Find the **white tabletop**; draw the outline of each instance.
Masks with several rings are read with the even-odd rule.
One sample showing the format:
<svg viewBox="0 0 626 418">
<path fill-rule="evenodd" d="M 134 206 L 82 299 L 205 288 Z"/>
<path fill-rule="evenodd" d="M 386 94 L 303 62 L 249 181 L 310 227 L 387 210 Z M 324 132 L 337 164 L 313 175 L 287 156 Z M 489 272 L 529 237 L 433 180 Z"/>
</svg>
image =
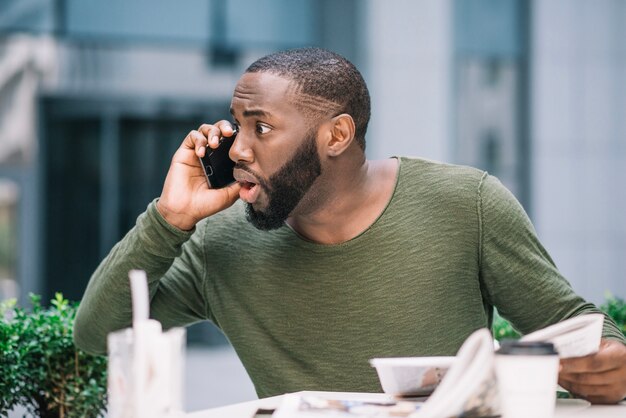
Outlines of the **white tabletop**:
<svg viewBox="0 0 626 418">
<path fill-rule="evenodd" d="M 554 418 L 626 418 L 626 402 L 623 402 L 618 405 L 592 405 L 586 401 L 578 399 L 558 399 L 557 402 Z M 205 410 L 187 414 L 185 418 L 251 418 L 259 408 L 266 409 L 274 409 L 279 406 L 284 396 L 276 396 L 222 407 Z M 383 394 L 335 392 L 299 392 L 302 394 L 309 394 L 315 396 L 327 396 L 332 398 L 380 401 L 393 399 L 391 396 Z"/>
</svg>

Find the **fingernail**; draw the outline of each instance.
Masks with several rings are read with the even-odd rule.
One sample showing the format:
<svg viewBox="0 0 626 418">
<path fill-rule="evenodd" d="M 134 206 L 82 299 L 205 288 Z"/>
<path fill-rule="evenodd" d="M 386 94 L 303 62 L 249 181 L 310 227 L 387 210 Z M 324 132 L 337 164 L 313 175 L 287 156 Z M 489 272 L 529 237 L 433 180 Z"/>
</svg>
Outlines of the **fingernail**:
<svg viewBox="0 0 626 418">
<path fill-rule="evenodd" d="M 216 145 L 219 143 L 219 139 L 218 136 L 213 136 L 211 139 L 212 143 L 215 145 Z"/>
</svg>

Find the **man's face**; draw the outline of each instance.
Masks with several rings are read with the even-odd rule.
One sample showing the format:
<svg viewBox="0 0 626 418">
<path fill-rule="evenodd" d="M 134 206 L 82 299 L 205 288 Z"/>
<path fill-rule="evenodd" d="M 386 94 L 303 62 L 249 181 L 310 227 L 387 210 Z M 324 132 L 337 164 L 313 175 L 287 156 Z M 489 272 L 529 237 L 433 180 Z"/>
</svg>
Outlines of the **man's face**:
<svg viewBox="0 0 626 418">
<path fill-rule="evenodd" d="M 317 149 L 316 135 L 317 129 L 308 125 L 309 121 L 294 105 L 294 85 L 287 79 L 267 73 L 245 73 L 236 86 L 231 105 L 231 112 L 240 130 L 230 152 L 230 158 L 236 162 L 234 176 L 242 185 L 239 197 L 247 203 L 247 216 L 249 221 L 259 229 L 268 230 L 280 227 L 297 206 L 321 173 L 321 164 Z"/>
</svg>

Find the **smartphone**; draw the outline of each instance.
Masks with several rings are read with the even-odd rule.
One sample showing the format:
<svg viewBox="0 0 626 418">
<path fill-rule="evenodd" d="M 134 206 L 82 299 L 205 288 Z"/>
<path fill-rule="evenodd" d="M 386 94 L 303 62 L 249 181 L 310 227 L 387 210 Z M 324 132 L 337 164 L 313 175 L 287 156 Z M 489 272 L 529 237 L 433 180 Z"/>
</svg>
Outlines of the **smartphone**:
<svg viewBox="0 0 626 418">
<path fill-rule="evenodd" d="M 235 181 L 233 174 L 233 170 L 235 163 L 229 157 L 229 151 L 234 141 L 237 134 L 237 128 L 234 127 L 233 135 L 229 137 L 224 137 L 220 138 L 220 142 L 216 150 L 207 146 L 204 157 L 200 157 L 200 162 L 206 176 L 209 187 L 213 189 L 222 188 L 231 184 Z"/>
</svg>

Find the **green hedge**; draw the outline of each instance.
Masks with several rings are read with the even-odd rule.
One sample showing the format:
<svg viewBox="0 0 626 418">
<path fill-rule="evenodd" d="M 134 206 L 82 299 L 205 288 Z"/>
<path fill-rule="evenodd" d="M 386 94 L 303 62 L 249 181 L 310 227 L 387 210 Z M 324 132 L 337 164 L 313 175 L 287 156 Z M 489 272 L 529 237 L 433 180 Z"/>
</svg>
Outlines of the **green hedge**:
<svg viewBox="0 0 626 418">
<path fill-rule="evenodd" d="M 10 410 L 17 406 L 25 407 L 29 414 L 42 417 L 95 417 L 102 414 L 106 409 L 107 369 L 107 357 L 89 355 L 73 346 L 72 327 L 78 305 L 69 303 L 60 293 L 51 302 L 51 308 L 42 308 L 39 296 L 31 295 L 32 311 L 16 308 L 15 300 L 3 302 L 0 309 L 0 417 L 7 417 Z"/>
</svg>

